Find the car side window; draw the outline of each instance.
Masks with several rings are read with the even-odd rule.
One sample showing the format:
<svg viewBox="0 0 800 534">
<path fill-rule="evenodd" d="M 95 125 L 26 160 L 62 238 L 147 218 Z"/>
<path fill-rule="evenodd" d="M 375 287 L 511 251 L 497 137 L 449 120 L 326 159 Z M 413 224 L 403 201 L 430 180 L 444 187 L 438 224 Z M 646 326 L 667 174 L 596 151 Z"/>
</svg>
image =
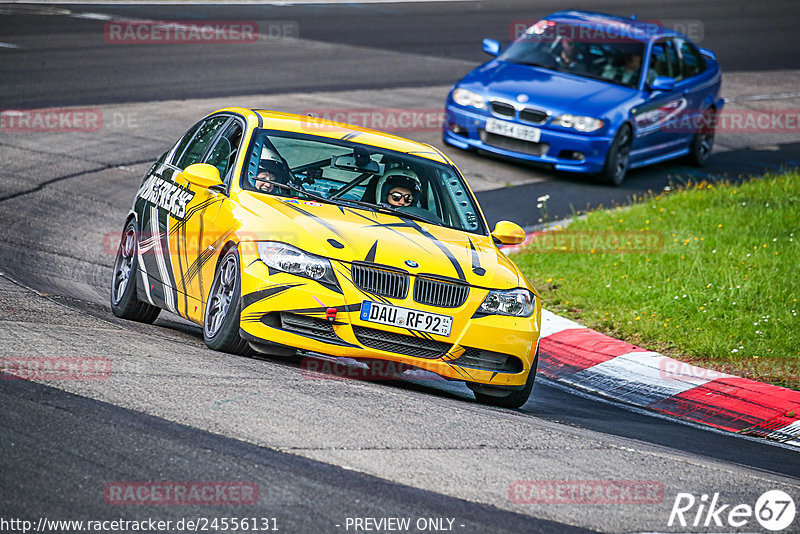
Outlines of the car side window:
<svg viewBox="0 0 800 534">
<path fill-rule="evenodd" d="M 681 67 L 679 57 L 672 41 L 671 40 L 666 43 L 666 50 L 669 67 L 672 74 L 670 76 L 674 78 L 677 81 L 683 79 L 683 75 L 681 71 Z"/>
<path fill-rule="evenodd" d="M 186 147 L 192 139 L 194 135 L 199 127 L 201 123 L 197 123 L 191 128 L 187 132 L 181 139 L 178 143 L 173 153 L 169 163 L 174 164 L 180 157 L 183 153 Z"/>
<path fill-rule="evenodd" d="M 681 78 L 679 71 L 679 63 L 677 54 L 670 40 L 663 40 L 654 44 L 651 51 L 650 62 L 648 70 L 647 79 L 648 84 L 652 83 L 655 78 L 661 76 L 671 77 L 677 80 Z"/>
<path fill-rule="evenodd" d="M 184 169 L 192 164 L 200 162 L 213 141 L 220 128 L 229 121 L 229 117 L 225 116 L 218 116 L 209 119 L 200 124 L 192 139 L 178 161 L 176 165 L 179 169 Z"/>
<path fill-rule="evenodd" d="M 681 41 L 677 41 L 678 49 L 681 59 L 682 74 L 684 78 L 689 78 L 702 73 L 705 69 L 705 62 L 702 58 L 698 50 L 689 42 L 682 40 Z"/>
<path fill-rule="evenodd" d="M 226 181 L 227 176 L 234 164 L 240 145 L 243 135 L 243 126 L 237 121 L 233 121 L 218 140 L 214 147 L 210 152 L 205 162 L 218 168 L 223 181 Z"/>
</svg>

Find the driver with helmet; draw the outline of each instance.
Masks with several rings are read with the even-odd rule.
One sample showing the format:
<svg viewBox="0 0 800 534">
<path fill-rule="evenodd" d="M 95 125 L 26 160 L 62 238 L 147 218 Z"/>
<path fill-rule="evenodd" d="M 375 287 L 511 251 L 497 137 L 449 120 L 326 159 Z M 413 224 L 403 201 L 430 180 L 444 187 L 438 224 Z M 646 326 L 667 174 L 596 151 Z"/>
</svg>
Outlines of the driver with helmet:
<svg viewBox="0 0 800 534">
<path fill-rule="evenodd" d="M 379 202 L 388 204 L 393 207 L 410 207 L 418 204 L 419 196 L 421 191 L 418 178 L 415 172 L 409 169 L 401 167 L 388 168 L 384 173 L 385 180 L 381 188 L 379 198 Z"/>
<path fill-rule="evenodd" d="M 283 188 L 278 187 L 274 184 L 285 184 L 289 182 L 289 172 L 285 163 L 281 161 L 279 156 L 270 150 L 266 148 L 262 152 L 262 158 L 259 162 L 258 172 L 254 178 L 250 178 L 250 185 L 255 189 L 262 192 L 274 194 L 280 194 Z"/>
</svg>

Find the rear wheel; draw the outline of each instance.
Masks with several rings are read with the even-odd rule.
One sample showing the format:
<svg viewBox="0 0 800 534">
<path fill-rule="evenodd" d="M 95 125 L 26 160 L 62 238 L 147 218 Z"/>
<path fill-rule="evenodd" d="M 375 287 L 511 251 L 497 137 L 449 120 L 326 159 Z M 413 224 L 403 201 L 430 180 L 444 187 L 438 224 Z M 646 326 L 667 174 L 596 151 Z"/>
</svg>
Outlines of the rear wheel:
<svg viewBox="0 0 800 534">
<path fill-rule="evenodd" d="M 117 253 L 114 266 L 110 298 L 110 302 L 113 313 L 120 318 L 147 323 L 151 323 L 156 319 L 160 312 L 159 308 L 148 303 L 142 302 L 137 298 L 136 277 L 138 273 L 137 246 L 137 231 L 136 222 L 133 218 L 126 224 Z"/>
<path fill-rule="evenodd" d="M 690 164 L 700 167 L 704 165 L 707 161 L 713 148 L 715 134 L 716 112 L 712 107 L 703 112 L 701 120 L 700 129 L 695 133 L 690 146 L 690 151 L 687 157 Z"/>
<path fill-rule="evenodd" d="M 204 340 L 207 346 L 214 350 L 236 354 L 249 354 L 249 344 L 239 336 L 240 314 L 240 264 L 237 248 L 227 249 L 219 263 L 211 288 L 205 310 L 203 330 Z"/>
<path fill-rule="evenodd" d="M 523 406 L 529 398 L 534 384 L 536 372 L 538 365 L 538 349 L 527 379 L 523 388 L 504 391 L 500 388 L 493 388 L 489 386 L 483 386 L 476 384 L 469 384 L 474 394 L 477 401 L 483 404 L 507 408 L 517 409 Z"/>
<path fill-rule="evenodd" d="M 628 170 L 630 159 L 630 153 L 632 141 L 632 132 L 629 125 L 624 124 L 617 133 L 608 151 L 603 170 L 600 175 L 605 182 L 618 186 L 622 184 Z"/>
</svg>

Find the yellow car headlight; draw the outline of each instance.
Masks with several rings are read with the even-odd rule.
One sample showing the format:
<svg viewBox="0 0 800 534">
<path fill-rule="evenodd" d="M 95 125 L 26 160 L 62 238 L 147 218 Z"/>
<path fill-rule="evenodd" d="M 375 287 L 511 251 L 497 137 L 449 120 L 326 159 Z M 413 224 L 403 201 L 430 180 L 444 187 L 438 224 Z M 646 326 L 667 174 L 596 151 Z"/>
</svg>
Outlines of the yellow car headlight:
<svg viewBox="0 0 800 534">
<path fill-rule="evenodd" d="M 257 249 L 259 257 L 267 266 L 280 271 L 312 279 L 323 283 L 336 284 L 336 280 L 333 274 L 333 270 L 329 260 L 309 253 L 285 243 L 275 242 L 257 242 Z"/>
<path fill-rule="evenodd" d="M 478 311 L 485 314 L 504 315 L 522 317 L 529 317 L 534 311 L 535 296 L 531 292 L 526 289 L 516 289 L 512 290 L 491 290 L 485 298 Z"/>
</svg>

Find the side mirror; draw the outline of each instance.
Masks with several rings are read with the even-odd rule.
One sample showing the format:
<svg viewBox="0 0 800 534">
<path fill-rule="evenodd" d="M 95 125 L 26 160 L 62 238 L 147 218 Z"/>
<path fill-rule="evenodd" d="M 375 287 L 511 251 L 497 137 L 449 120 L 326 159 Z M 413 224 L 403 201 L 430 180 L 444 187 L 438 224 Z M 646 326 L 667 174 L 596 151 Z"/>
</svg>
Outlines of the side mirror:
<svg viewBox="0 0 800 534">
<path fill-rule="evenodd" d="M 663 76 L 657 76 L 650 86 L 651 90 L 655 91 L 659 91 L 668 92 L 673 90 L 675 83 L 675 79 L 671 77 Z"/>
<path fill-rule="evenodd" d="M 191 183 L 207 189 L 223 185 L 219 171 L 215 166 L 204 163 L 195 163 L 187 167 L 181 174 L 185 179 Z"/>
<path fill-rule="evenodd" d="M 499 55 L 500 49 L 500 45 L 499 41 L 492 39 L 485 38 L 482 43 L 482 47 L 483 51 L 490 55 L 495 56 Z"/>
<path fill-rule="evenodd" d="M 515 245 L 521 243 L 525 240 L 526 235 L 522 228 L 515 223 L 508 221 L 499 221 L 490 235 L 502 245 Z"/>
</svg>

